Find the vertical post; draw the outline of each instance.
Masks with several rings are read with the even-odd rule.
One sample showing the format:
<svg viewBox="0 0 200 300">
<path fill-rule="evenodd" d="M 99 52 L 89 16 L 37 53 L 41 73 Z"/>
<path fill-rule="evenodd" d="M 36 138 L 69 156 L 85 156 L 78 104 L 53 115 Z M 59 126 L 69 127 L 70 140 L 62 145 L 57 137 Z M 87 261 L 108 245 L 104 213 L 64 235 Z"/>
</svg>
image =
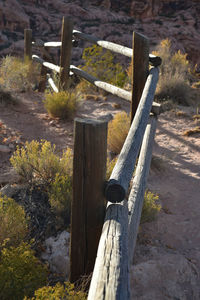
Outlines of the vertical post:
<svg viewBox="0 0 200 300">
<path fill-rule="evenodd" d="M 38 89 L 38 91 L 44 93 L 46 88 L 47 75 L 48 69 L 44 66 L 43 65 L 41 66 L 40 79 Z M 51 56 L 47 47 L 43 47 L 45 48 L 41 48 L 41 53 L 43 53 L 42 57 L 44 61 L 47 61 L 52 62 L 52 60 Z"/>
<path fill-rule="evenodd" d="M 70 258 L 70 281 L 73 282 L 77 281 L 83 275 L 89 275 L 93 270 L 99 241 L 104 220 L 105 208 L 105 202 L 103 192 L 105 180 L 107 153 L 107 122 L 95 120 L 81 119 L 76 118 L 75 121 L 74 155 L 73 166 L 73 193 L 72 208 L 71 231 Z"/>
<path fill-rule="evenodd" d="M 144 36 L 136 32 L 133 32 L 133 46 L 132 67 L 132 92 L 131 113 L 131 123 L 135 115 L 143 90 L 149 70 L 149 40 Z"/>
<path fill-rule="evenodd" d="M 60 79 L 59 86 L 59 90 L 64 89 L 65 91 L 68 87 L 69 83 L 70 61 L 71 57 L 72 41 L 72 38 L 73 24 L 72 20 L 66 17 L 63 17 L 62 26 L 61 45 L 60 68 L 61 66 Z"/>
<path fill-rule="evenodd" d="M 24 32 L 24 59 L 25 63 L 27 61 L 31 61 L 32 59 L 32 30 L 30 29 L 25 29 Z"/>
</svg>

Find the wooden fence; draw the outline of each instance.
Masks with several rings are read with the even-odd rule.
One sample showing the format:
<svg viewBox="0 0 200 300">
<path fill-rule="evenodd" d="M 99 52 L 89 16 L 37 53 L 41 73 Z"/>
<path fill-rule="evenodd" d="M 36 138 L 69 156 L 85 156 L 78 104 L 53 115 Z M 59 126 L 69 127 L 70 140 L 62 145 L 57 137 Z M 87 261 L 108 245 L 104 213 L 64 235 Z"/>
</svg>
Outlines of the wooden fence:
<svg viewBox="0 0 200 300">
<path fill-rule="evenodd" d="M 89 291 L 88 300 L 105 299 L 109 300 L 120 299 L 130 299 L 129 272 L 129 267 L 132 261 L 141 214 L 146 184 L 149 171 L 152 153 L 152 147 L 155 133 L 157 116 L 160 111 L 160 106 L 153 101 L 159 74 L 158 67 L 161 63 L 161 58 L 149 54 L 149 43 L 146 37 L 135 32 L 133 34 L 133 45 L 132 49 L 85 34 L 73 29 L 73 22 L 67 18 L 63 18 L 61 42 L 52 42 L 32 41 L 32 33 L 30 29 L 25 30 L 25 59 L 32 59 L 42 64 L 40 89 L 44 90 L 47 79 L 53 90 L 57 93 L 61 88 L 68 89 L 70 75 L 75 74 L 85 79 L 99 88 L 118 96 L 130 102 L 131 118 L 132 122 L 129 132 L 109 180 L 105 182 L 107 150 L 107 121 L 75 119 L 74 132 L 73 190 L 70 256 L 70 281 L 75 282 L 83 275 L 93 273 Z M 73 45 L 77 45 L 78 39 L 90 42 L 132 59 L 132 91 L 130 92 L 100 80 L 80 69 L 70 64 L 71 53 Z M 49 52 L 47 47 L 61 47 L 60 66 L 52 63 Z M 57 88 L 47 69 L 56 71 L 60 77 L 60 82 Z M 43 58 L 32 54 L 32 46 L 41 47 Z M 131 191 L 127 199 L 128 190 L 138 156 L 139 156 L 134 177 L 131 186 Z M 105 197 L 109 201 L 105 209 Z M 153 65 L 149 72 L 149 64 Z"/>
</svg>

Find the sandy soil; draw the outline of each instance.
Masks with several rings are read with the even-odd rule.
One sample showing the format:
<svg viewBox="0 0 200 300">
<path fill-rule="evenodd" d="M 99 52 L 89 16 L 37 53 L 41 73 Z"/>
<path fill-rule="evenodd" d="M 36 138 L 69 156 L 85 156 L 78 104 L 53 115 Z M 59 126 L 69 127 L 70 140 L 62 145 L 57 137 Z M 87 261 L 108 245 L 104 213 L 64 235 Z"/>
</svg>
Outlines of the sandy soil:
<svg viewBox="0 0 200 300">
<path fill-rule="evenodd" d="M 200 261 L 200 147 L 200 133 L 189 137 L 183 136 L 183 131 L 197 126 L 191 118 L 196 112 L 194 107 L 179 107 L 174 111 L 166 112 L 160 115 L 156 135 L 153 157 L 153 161 L 148 182 L 148 188 L 159 195 L 162 207 L 161 211 L 156 221 L 144 224 L 141 228 L 134 258 L 135 268 L 133 272 L 133 283 L 136 287 L 135 299 L 198 299 L 199 290 L 193 291 L 199 279 Z M 47 139 L 56 145 L 58 152 L 63 151 L 68 146 L 73 147 L 73 121 L 60 121 L 49 117 L 44 109 L 42 101 L 43 95 L 37 93 L 19 94 L 19 104 L 15 106 L 0 106 L 0 145 L 6 145 L 10 152 L 0 152 L 0 185 L 2 186 L 15 179 L 10 165 L 9 159 L 17 144 L 22 145 L 26 140 L 30 141 L 34 139 Z M 194 284 L 192 283 L 188 292 L 176 294 L 177 286 L 171 296 L 167 288 L 164 284 L 165 293 L 154 291 L 151 295 L 147 293 L 148 287 L 147 280 L 144 286 L 140 285 L 146 279 L 138 279 L 137 266 L 143 266 L 145 262 L 161 260 L 161 266 L 166 255 L 175 255 L 171 266 L 179 262 L 177 257 L 181 257 L 189 262 L 191 268 L 196 272 L 194 276 Z M 99 101 L 89 100 L 84 100 L 78 110 L 76 117 L 104 118 L 108 115 L 117 113 L 122 109 L 128 111 L 129 104 L 119 99 L 110 96 L 105 99 L 101 97 Z M 169 270 L 164 269 L 164 279 L 172 275 Z M 184 115 L 177 117 L 176 110 L 186 111 Z M 120 110 L 114 107 L 114 103 L 121 104 Z M 177 273 L 173 279 L 181 276 Z M 152 287 L 152 281 L 148 285 Z"/>
</svg>

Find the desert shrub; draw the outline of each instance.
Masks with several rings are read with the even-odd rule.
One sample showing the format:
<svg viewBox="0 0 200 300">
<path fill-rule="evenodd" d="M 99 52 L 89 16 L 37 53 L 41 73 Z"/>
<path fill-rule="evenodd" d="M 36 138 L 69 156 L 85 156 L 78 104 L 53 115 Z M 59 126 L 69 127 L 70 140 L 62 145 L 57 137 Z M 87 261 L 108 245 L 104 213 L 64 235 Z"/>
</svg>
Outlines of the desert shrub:
<svg viewBox="0 0 200 300">
<path fill-rule="evenodd" d="M 22 181 L 31 185 L 39 186 L 48 192 L 50 204 L 58 219 L 62 219 L 62 223 L 66 224 L 66 222 L 69 222 L 70 210 L 71 197 L 72 185 L 72 152 L 69 148 L 63 153 L 61 159 L 55 152 L 55 145 L 52 146 L 50 142 L 43 140 L 41 142 L 35 141 L 25 143 L 25 147 L 19 148 L 15 151 L 11 158 L 11 163 L 17 172 L 21 177 Z"/>
<path fill-rule="evenodd" d="M 84 49 L 84 50 L 82 57 L 83 61 L 84 59 L 85 65 L 81 68 L 85 71 L 103 81 L 105 81 L 109 83 L 119 87 L 123 87 L 126 81 L 126 74 L 123 69 L 123 68 L 120 63 L 115 63 L 115 58 L 111 51 L 103 49 L 102 47 L 95 45 L 92 46 Z M 83 81 L 79 86 L 79 87 L 82 91 L 86 91 L 90 87 L 90 83 Z"/>
<path fill-rule="evenodd" d="M 34 297 L 33 297 L 30 299 L 26 298 L 23 300 L 65 300 L 63 299 L 72 300 L 77 300 L 81 299 L 82 300 L 86 300 L 87 298 L 86 293 L 85 293 L 81 291 L 77 291 L 74 289 L 74 285 L 68 282 L 65 282 L 63 286 L 61 283 L 57 283 L 54 287 L 50 286 L 46 286 L 41 288 L 36 291 L 35 292 Z"/>
<path fill-rule="evenodd" d="M 76 93 L 74 92 L 64 91 L 60 91 L 62 92 L 54 93 L 46 93 L 44 103 L 44 105 L 47 111 L 51 116 L 60 118 L 65 119 L 72 117 L 75 112 L 77 108 L 78 101 L 78 97 Z"/>
<path fill-rule="evenodd" d="M 159 197 L 153 193 L 149 191 L 146 191 L 145 193 L 144 200 L 141 217 L 141 223 L 150 222 L 154 220 L 158 212 L 160 211 L 161 207 L 159 203 Z"/>
<path fill-rule="evenodd" d="M 49 190 L 49 200 L 52 208 L 56 215 L 57 219 L 57 225 L 58 225 L 62 227 L 63 225 L 65 226 L 69 224 L 70 222 L 71 202 L 72 198 L 72 180 L 71 176 L 66 175 L 62 175 L 56 174 L 55 180 L 53 182 Z"/>
<path fill-rule="evenodd" d="M 171 46 L 171 41 L 168 39 L 161 41 L 161 42 L 154 54 L 160 56 L 162 59 L 162 63 L 160 67 L 160 77 L 156 92 L 156 98 L 162 101 L 171 99 L 174 101 L 185 105 L 190 104 L 191 93 L 190 80 L 191 76 L 190 71 L 190 65 L 187 59 L 187 54 L 182 54 L 180 50 L 174 53 Z"/>
<path fill-rule="evenodd" d="M 49 186 L 53 181 L 57 174 L 64 175 L 71 170 L 70 163 L 71 165 L 71 150 L 69 149 L 64 153 L 61 158 L 56 154 L 55 145 L 52 146 L 50 142 L 43 140 L 39 142 L 34 140 L 30 142 L 26 142 L 24 147 L 20 148 L 19 146 L 13 154 L 10 160 L 17 173 L 21 176 L 22 181 L 32 184 L 39 185 L 44 185 Z"/>
<path fill-rule="evenodd" d="M 4 58 L 2 58 L 0 65 L 0 84 L 5 88 L 8 90 L 23 91 L 24 91 L 28 90 L 32 88 L 37 84 L 40 72 L 40 68 L 39 64 L 33 63 L 29 61 L 25 62 L 21 59 L 13 56 L 7 56 Z"/>
<path fill-rule="evenodd" d="M 25 296 L 32 296 L 34 291 L 40 287 L 46 284 L 47 272 L 47 268 L 43 265 L 40 262 L 35 256 L 34 253 L 29 244 L 25 243 L 21 243 L 18 247 L 3 248 L 0 254 L 0 300 L 21 300 Z"/>
<path fill-rule="evenodd" d="M 116 114 L 113 120 L 109 123 L 108 130 L 108 147 L 110 151 L 116 154 L 119 154 L 123 145 L 129 130 L 130 126 L 130 119 L 128 115 L 124 112 L 119 112 L 121 113 Z"/>
<path fill-rule="evenodd" d="M 27 221 L 25 217 L 25 213 L 23 208 L 12 199 L 5 196 L 0 196 L 0 248 L 1 248 L 5 240 L 7 240 L 7 245 L 9 245 L 16 246 L 20 244 L 22 240 L 26 237 L 28 230 L 28 226 Z"/>
</svg>

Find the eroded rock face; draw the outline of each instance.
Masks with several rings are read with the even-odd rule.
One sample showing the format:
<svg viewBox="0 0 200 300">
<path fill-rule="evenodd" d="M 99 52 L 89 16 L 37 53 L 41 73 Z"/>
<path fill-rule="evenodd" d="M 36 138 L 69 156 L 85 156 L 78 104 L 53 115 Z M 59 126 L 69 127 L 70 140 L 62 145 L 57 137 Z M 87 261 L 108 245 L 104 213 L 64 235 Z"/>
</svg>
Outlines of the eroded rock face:
<svg viewBox="0 0 200 300">
<path fill-rule="evenodd" d="M 132 32 L 137 31 L 149 37 L 151 46 L 154 47 L 163 39 L 167 38 L 171 39 L 176 49 L 180 49 L 184 52 L 188 53 L 190 60 L 200 65 L 200 58 L 199 54 L 200 44 L 200 23 L 199 19 L 200 11 L 200 2 L 195 0 L 176 0 L 178 1 L 166 0 L 161 1 L 157 0 L 125 1 L 113 0 L 77 0 L 76 2 L 68 0 L 48 0 L 44 1 L 38 0 L 19 1 L 15 0 L 5 1 L 0 1 L 0 55 L 11 54 L 23 55 L 23 41 L 24 29 L 30 27 L 33 31 L 33 36 L 47 41 L 60 40 L 62 16 L 68 16 L 73 18 L 75 28 L 84 32 L 95 35 L 101 38 L 125 45 L 131 47 Z M 80 63 L 82 49 L 74 49 L 76 63 Z"/>
</svg>

